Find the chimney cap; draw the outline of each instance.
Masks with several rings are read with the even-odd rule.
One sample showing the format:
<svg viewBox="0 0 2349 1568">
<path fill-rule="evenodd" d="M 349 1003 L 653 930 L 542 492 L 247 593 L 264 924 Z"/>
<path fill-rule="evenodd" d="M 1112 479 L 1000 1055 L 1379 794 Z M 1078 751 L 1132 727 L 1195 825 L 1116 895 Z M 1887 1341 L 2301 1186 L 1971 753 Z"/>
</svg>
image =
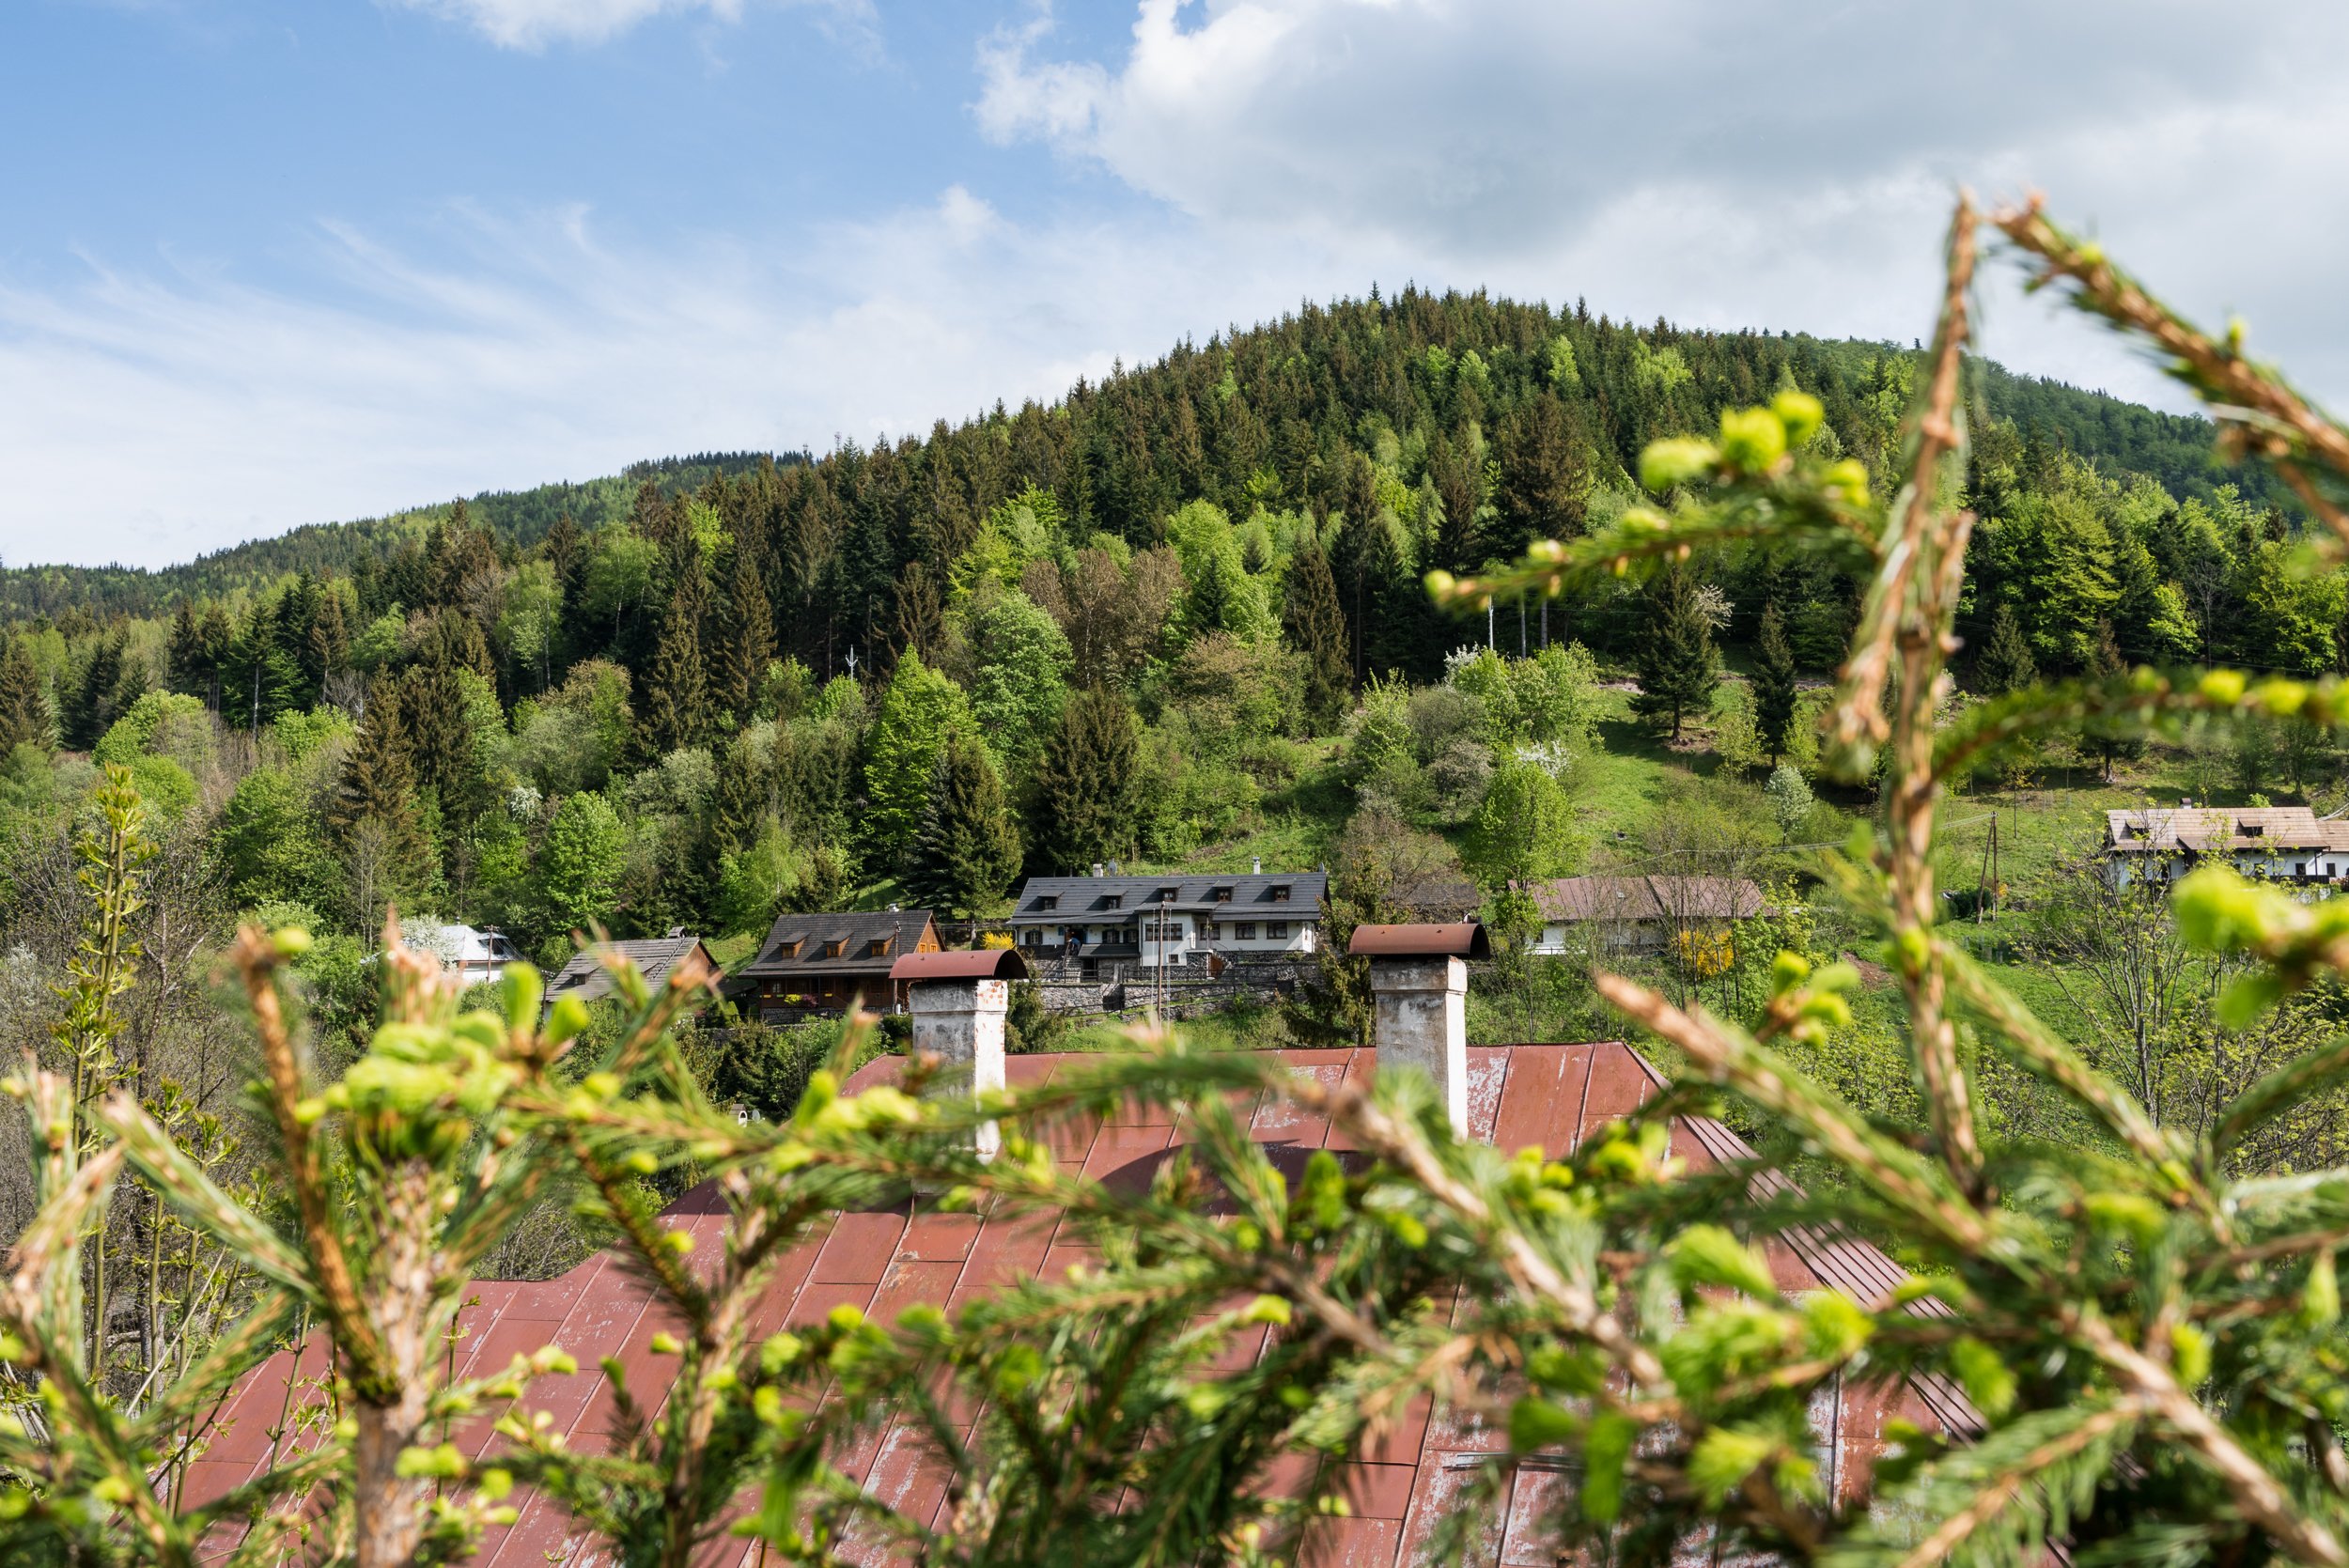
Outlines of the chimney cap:
<svg viewBox="0 0 2349 1568">
<path fill-rule="evenodd" d="M 1400 957 L 1410 956 L 1490 957 L 1491 948 L 1486 929 L 1478 922 L 1437 924 L 1363 924 L 1356 926 L 1347 951 L 1353 955 Z"/>
<path fill-rule="evenodd" d="M 975 951 L 918 952 L 902 955 L 892 964 L 890 979 L 898 982 L 983 979 L 1027 979 L 1028 968 L 1016 947 Z"/>
</svg>

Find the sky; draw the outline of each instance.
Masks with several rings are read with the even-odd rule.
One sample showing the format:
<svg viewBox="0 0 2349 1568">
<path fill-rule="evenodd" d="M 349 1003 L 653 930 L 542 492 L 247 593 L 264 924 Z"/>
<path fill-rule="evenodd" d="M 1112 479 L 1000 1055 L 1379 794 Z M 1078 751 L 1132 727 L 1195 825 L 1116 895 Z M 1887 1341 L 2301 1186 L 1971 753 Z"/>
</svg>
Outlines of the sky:
<svg viewBox="0 0 2349 1568">
<path fill-rule="evenodd" d="M 708 450 L 825 448 L 974 415 L 1315 301 L 1416 283 L 1571 303 L 1620 318 L 1907 341 L 1929 333 L 1941 240 L 1958 186 L 2006 198 L 2034 188 L 2175 303 L 2215 324 L 2239 313 L 2252 347 L 2322 398 L 2349 402 L 2349 297 L 2333 276 L 2349 225 L 2349 8 L 2310 0 L 2222 8 L 2200 0 L 7 0 L 0 31 L 0 562 L 163 565 L 291 527 L 615 470 L 637 458 Z M 1983 282 L 1984 349 L 2015 367 L 2179 408 L 2179 396 L 2131 349 L 2021 290 L 2011 264 Z"/>
</svg>

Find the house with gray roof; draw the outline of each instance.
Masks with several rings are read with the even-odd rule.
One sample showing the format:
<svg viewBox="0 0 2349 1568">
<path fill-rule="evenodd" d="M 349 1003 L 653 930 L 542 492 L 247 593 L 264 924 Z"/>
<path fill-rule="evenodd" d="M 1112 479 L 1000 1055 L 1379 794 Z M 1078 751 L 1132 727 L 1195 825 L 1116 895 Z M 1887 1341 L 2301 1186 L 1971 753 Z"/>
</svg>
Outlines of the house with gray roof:
<svg viewBox="0 0 2349 1568">
<path fill-rule="evenodd" d="M 599 942 L 573 955 L 547 984 L 542 1005 L 551 1006 L 556 999 L 568 995 L 588 1003 L 613 994 L 612 979 L 602 958 L 608 955 L 626 959 L 639 970 L 651 987 L 663 985 L 672 970 L 696 951 L 713 974 L 719 967 L 699 937 L 686 933 L 682 927 L 674 927 L 662 938 Z"/>
<path fill-rule="evenodd" d="M 871 1011 L 898 1011 L 904 1000 L 889 976 L 893 966 L 905 954 L 942 950 L 931 910 L 892 908 L 880 911 L 787 913 L 777 918 L 756 957 L 736 973 L 732 989 L 764 1018 L 780 1022 L 812 1013 L 839 1013 L 859 1002 Z"/>
<path fill-rule="evenodd" d="M 1246 874 L 1112 874 L 1031 877 L 1022 887 L 1010 920 L 1017 945 L 1035 958 L 1075 961 L 1085 979 L 1113 980 L 1140 971 L 1209 967 L 1212 962 L 1307 956 L 1316 951 L 1329 880 L 1324 872 L 1266 873 L 1258 869 Z"/>
</svg>

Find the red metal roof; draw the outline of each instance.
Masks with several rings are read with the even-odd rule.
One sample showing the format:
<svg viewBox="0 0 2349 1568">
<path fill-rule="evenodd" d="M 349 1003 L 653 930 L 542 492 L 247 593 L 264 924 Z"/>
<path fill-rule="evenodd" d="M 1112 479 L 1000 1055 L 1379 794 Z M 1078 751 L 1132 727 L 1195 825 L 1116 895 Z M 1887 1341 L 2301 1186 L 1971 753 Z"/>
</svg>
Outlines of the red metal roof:
<svg viewBox="0 0 2349 1568">
<path fill-rule="evenodd" d="M 780 1261 L 757 1314 L 755 1333 L 817 1321 L 845 1303 L 888 1323 L 916 1302 L 957 1308 L 1015 1276 L 1039 1277 L 1094 1258 L 1080 1231 L 1051 1219 L 985 1219 L 902 1204 L 843 1214 Z M 663 1397 L 676 1362 L 646 1348 L 656 1330 L 682 1331 L 606 1253 L 551 1281 L 479 1281 L 459 1317 L 450 1374 L 462 1379 L 553 1343 L 579 1359 L 579 1374 L 537 1379 L 524 1403 L 548 1414 L 574 1446 L 597 1443 L 609 1432 L 613 1397 L 597 1361 L 616 1355 L 633 1393 L 649 1408 Z M 1487 1457 L 1507 1452 L 1506 1435 L 1423 1405 L 1345 1469 L 1351 1517 L 1315 1520 L 1299 1568 L 1401 1568 L 1424 1564 L 1434 1525 Z M 1610 1043 L 1469 1048 L 1469 1131 L 1506 1150 L 1537 1145 L 1554 1158 L 1657 1094 L 1665 1080 L 1626 1044 Z M 1813 1428 L 1829 1436 L 1824 1480 L 1843 1498 L 1861 1495 L 1887 1421 L 1970 1432 L 1975 1419 L 1955 1389 L 1937 1383 L 1897 1389 L 1839 1386 L 1824 1391 L 1812 1412 Z M 323 1397 L 301 1383 L 323 1370 L 316 1340 L 296 1355 L 283 1352 L 248 1380 L 218 1422 L 212 1447 L 191 1467 L 186 1500 L 193 1507 L 257 1474 L 278 1442 L 291 1375 L 296 1406 Z M 1144 1182 L 1182 1137 L 1165 1109 L 1131 1107 L 1117 1116 L 1055 1127 L 1050 1141 L 1061 1168 L 1118 1184 Z M 1834 1286 L 1873 1306 L 1906 1277 L 1876 1248 L 1825 1230 L 1799 1230 L 1767 1248 L 1775 1278 L 1789 1292 Z M 896 1508 L 934 1521 L 943 1510 L 947 1477 L 913 1427 L 894 1424 L 864 1438 L 842 1467 Z M 1538 1521 L 1571 1478 L 1562 1468 L 1521 1465 L 1501 1508 L 1484 1523 L 1485 1559 L 1515 1568 L 1554 1560 Z M 473 1561 L 487 1568 L 603 1562 L 558 1507 L 532 1495 L 514 1527 L 490 1531 Z M 1296 1151 L 1351 1146 L 1326 1123 L 1288 1104 L 1268 1100 L 1252 1110 L 1252 1137 Z M 1719 1122 L 1686 1116 L 1672 1122 L 1671 1152 L 1697 1172 L 1753 1157 L 1753 1151 Z M 726 1216 L 714 1192 L 704 1188 L 670 1207 L 661 1222 L 695 1234 L 694 1264 L 714 1263 Z M 1375 1049 L 1282 1051 L 1287 1065 L 1330 1085 L 1372 1072 Z M 1011 1085 L 1033 1086 L 1097 1057 L 1042 1054 L 1007 1060 Z M 757 1549 L 720 1535 L 698 1559 L 709 1568 L 749 1568 Z M 472 1455 L 492 1444 L 495 1411 L 459 1422 L 448 1439 Z M 905 1063 L 893 1056 L 861 1068 L 845 1093 L 896 1079 Z M 1301 1484 L 1311 1458 L 1290 1456 L 1262 1479 L 1267 1487 Z M 1235 1354 L 1259 1355 L 1269 1329 L 1258 1327 Z M 1688 1563 L 1728 1567 L 1701 1546 Z"/>
<path fill-rule="evenodd" d="M 1030 971 L 1017 948 L 999 949 L 909 953 L 897 958 L 890 971 L 890 980 L 896 982 L 993 978 L 1025 979 Z"/>
</svg>

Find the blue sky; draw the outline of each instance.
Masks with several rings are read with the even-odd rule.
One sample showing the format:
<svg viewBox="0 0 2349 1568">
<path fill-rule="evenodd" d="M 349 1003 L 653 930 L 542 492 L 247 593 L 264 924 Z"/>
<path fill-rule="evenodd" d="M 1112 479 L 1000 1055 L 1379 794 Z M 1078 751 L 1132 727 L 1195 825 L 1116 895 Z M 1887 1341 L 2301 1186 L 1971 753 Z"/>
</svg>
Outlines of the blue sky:
<svg viewBox="0 0 2349 1568">
<path fill-rule="evenodd" d="M 1669 0 L 14 0 L 0 19 L 0 559 L 163 563 L 306 521 L 376 513 L 466 491 L 610 472 L 636 457 L 712 447 L 811 445 L 927 427 L 1293 304 L 1405 280 L 1589 301 L 1616 315 L 1903 338 L 1926 330 L 1937 237 L 1954 181 L 2005 193 L 2037 183 L 2191 309 L 2235 310 L 2320 393 L 2349 393 L 2349 313 L 2330 277 L 2348 186 L 2349 106 L 2327 75 L 2349 33 L 2334 6 L 2263 8 L 2256 28 L 2170 0 L 1926 8 L 1877 0 L 1784 8 Z M 1991 349 L 2012 363 L 2140 396 L 2161 394 L 2149 368 L 1999 286 L 1989 292 Z"/>
</svg>

